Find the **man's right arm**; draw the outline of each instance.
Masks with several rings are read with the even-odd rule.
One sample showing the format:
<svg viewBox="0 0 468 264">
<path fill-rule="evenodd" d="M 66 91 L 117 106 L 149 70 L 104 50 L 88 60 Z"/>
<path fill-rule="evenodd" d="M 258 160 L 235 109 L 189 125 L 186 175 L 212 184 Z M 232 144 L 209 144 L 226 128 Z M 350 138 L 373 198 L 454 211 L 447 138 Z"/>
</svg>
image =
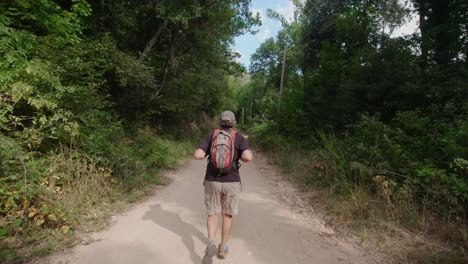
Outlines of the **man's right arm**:
<svg viewBox="0 0 468 264">
<path fill-rule="evenodd" d="M 206 152 L 204 150 L 200 149 L 196 149 L 195 153 L 194 154 L 194 159 L 196 160 L 200 160 L 205 158 Z"/>
<path fill-rule="evenodd" d="M 193 157 L 194 157 L 195 160 L 201 160 L 205 158 L 206 156 L 207 151 L 208 151 L 211 140 L 211 138 L 213 134 L 211 133 L 205 137 L 203 141 L 198 147 L 195 152 Z"/>
</svg>

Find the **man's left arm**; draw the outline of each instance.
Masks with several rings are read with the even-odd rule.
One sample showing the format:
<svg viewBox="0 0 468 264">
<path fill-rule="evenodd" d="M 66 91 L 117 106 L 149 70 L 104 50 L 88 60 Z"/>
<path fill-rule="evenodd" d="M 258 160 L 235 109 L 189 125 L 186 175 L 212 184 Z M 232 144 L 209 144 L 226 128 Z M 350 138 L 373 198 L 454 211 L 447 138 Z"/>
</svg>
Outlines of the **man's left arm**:
<svg viewBox="0 0 468 264">
<path fill-rule="evenodd" d="M 248 140 L 242 135 L 241 134 L 240 149 L 241 156 L 240 159 L 244 162 L 251 162 L 253 159 L 253 154 L 249 147 Z"/>
</svg>

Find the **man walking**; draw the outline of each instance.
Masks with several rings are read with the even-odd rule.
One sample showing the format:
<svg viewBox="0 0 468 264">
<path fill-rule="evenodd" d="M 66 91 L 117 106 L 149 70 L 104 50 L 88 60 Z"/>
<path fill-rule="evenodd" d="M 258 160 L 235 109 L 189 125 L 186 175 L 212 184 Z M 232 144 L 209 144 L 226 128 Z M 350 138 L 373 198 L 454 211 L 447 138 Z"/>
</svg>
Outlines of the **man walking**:
<svg viewBox="0 0 468 264">
<path fill-rule="evenodd" d="M 238 214 L 238 196 L 241 190 L 239 170 L 239 160 L 246 162 L 252 161 L 253 155 L 249 148 L 248 141 L 243 135 L 238 133 L 233 129 L 236 123 L 235 114 L 230 111 L 224 111 L 221 115 L 220 123 L 221 129 L 216 129 L 215 131 L 208 134 L 195 152 L 194 158 L 198 160 L 204 159 L 207 155 L 209 161 L 206 170 L 204 185 L 205 199 L 205 203 L 208 215 L 207 223 L 208 235 L 208 243 L 203 260 L 203 264 L 211 264 L 213 256 L 217 254 L 218 258 L 222 259 L 226 258 L 229 251 L 227 243 L 232 227 L 233 216 Z M 222 213 L 222 238 L 218 248 L 216 246 L 216 234 L 218 226 L 218 215 Z"/>
</svg>

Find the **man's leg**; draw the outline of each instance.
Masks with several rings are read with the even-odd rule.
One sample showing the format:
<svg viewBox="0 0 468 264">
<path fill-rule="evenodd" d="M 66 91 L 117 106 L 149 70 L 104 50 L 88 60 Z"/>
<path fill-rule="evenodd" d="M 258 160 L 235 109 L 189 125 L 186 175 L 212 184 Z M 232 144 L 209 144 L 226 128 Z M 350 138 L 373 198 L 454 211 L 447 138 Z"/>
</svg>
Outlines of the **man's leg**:
<svg viewBox="0 0 468 264">
<path fill-rule="evenodd" d="M 218 258 L 222 259 L 226 259 L 229 250 L 227 246 L 227 244 L 230 234 L 232 227 L 233 216 L 230 214 L 223 212 L 222 215 L 223 215 L 222 232 L 222 239 L 220 244 L 218 248 Z"/>
<path fill-rule="evenodd" d="M 207 220 L 208 240 L 214 242 L 216 239 L 216 234 L 218 226 L 218 215 L 216 214 L 212 215 L 209 215 L 207 219 Z"/>
<path fill-rule="evenodd" d="M 222 238 L 221 245 L 226 245 L 230 235 L 232 227 L 233 215 L 237 215 L 238 211 L 238 196 L 241 190 L 239 182 L 234 182 L 230 183 L 224 183 L 224 190 L 226 191 L 224 195 L 223 204 L 222 217 L 223 215 L 222 232 Z"/>
<path fill-rule="evenodd" d="M 233 215 L 237 215 L 238 211 L 238 195 L 240 191 L 240 182 L 228 182 L 223 184 L 223 193 L 222 202 L 223 206 L 222 211 L 222 216 L 223 220 L 222 227 L 222 239 L 220 244 L 218 248 L 218 258 L 222 259 L 226 258 L 229 251 L 227 244 L 231 231 L 232 227 Z"/>
<path fill-rule="evenodd" d="M 218 216 L 219 215 L 215 214 L 213 215 L 209 215 L 207 219 L 208 238 L 208 242 L 207 246 L 205 250 L 205 254 L 202 260 L 202 264 L 212 264 L 213 262 L 213 257 L 216 253 L 217 250 L 215 241 L 218 222 Z"/>
<path fill-rule="evenodd" d="M 230 235 L 232 227 L 233 216 L 229 214 L 223 212 L 223 216 L 222 231 L 222 238 L 221 243 L 222 245 L 226 245 Z"/>
<path fill-rule="evenodd" d="M 217 249 L 215 240 L 218 224 L 218 216 L 221 211 L 220 193 L 221 189 L 221 184 L 214 182 L 205 182 L 205 204 L 208 212 L 207 223 L 208 238 L 208 242 L 202 262 L 204 264 L 213 264 L 213 257 L 216 253 Z"/>
<path fill-rule="evenodd" d="M 216 240 L 216 236 L 218 224 L 218 216 L 221 211 L 222 206 L 221 201 L 221 195 L 222 187 L 221 183 L 209 181 L 204 182 L 205 203 L 208 215 L 207 220 L 207 224 L 208 238 L 209 242 L 213 242 Z"/>
</svg>

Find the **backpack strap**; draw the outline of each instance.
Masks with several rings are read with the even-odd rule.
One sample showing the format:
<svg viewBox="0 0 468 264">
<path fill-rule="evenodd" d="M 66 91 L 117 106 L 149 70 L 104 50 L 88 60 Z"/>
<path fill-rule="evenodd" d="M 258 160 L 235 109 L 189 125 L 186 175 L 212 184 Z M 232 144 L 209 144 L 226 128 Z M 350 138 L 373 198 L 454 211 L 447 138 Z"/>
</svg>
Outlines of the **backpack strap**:
<svg viewBox="0 0 468 264">
<path fill-rule="evenodd" d="M 232 139 L 232 149 L 231 153 L 232 157 L 231 156 L 232 163 L 237 162 L 234 159 L 234 154 L 236 150 L 236 144 L 235 146 L 236 139 L 235 141 L 236 137 L 236 133 L 237 133 L 233 128 L 230 132 Z M 239 166 L 238 167 L 239 169 Z"/>
<path fill-rule="evenodd" d="M 213 133 L 212 140 L 212 142 L 221 131 L 220 129 L 215 129 Z"/>
<path fill-rule="evenodd" d="M 211 154 L 213 142 L 216 137 L 221 131 L 220 129 L 215 129 L 212 136 L 211 140 L 209 144 L 209 148 L 207 153 L 206 154 L 208 157 L 208 163 L 210 163 L 211 158 Z"/>
</svg>

